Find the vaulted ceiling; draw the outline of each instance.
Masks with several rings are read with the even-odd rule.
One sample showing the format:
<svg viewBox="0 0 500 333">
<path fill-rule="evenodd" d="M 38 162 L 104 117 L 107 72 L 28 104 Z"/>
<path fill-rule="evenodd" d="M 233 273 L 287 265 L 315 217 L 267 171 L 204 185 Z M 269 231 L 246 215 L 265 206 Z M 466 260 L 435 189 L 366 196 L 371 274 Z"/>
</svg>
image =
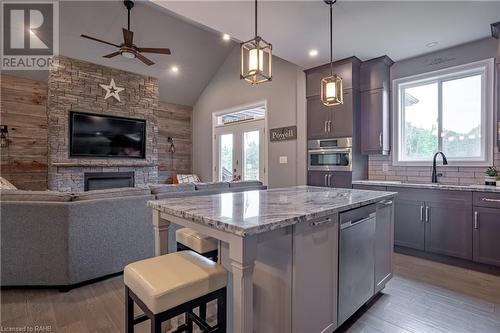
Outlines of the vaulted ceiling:
<svg viewBox="0 0 500 333">
<path fill-rule="evenodd" d="M 220 34 L 189 22 L 168 11 L 149 2 L 137 1 L 131 15 L 131 29 L 134 33 L 134 43 L 142 47 L 168 47 L 173 52 L 171 56 L 144 54 L 156 63 L 150 67 L 134 59 L 129 59 L 118 56 L 111 59 L 101 57 L 115 51 L 114 47 L 81 38 L 81 33 L 118 44 L 122 42 L 122 27 L 127 27 L 127 13 L 122 1 L 113 1 L 60 1 L 60 54 L 86 61 L 158 78 L 160 100 L 185 105 L 193 105 L 196 100 L 222 63 L 230 51 L 237 44 L 223 41 Z M 16 75 L 42 80 L 47 78 L 47 72 L 27 71 Z M 171 72 L 172 66 L 178 67 L 178 73 Z"/>
<path fill-rule="evenodd" d="M 368 1 L 338 0 L 334 7 L 334 57 L 339 60 L 353 55 L 365 60 L 386 54 L 396 61 L 490 36 L 490 24 L 500 20 L 500 1 Z M 329 62 L 329 8 L 322 0 L 288 1 L 267 1 L 261 0 L 258 5 L 259 11 L 259 34 L 265 39 L 273 44 L 273 52 L 282 58 L 306 68 Z M 178 1 L 150 0 L 159 5 L 187 18 L 216 30 L 230 34 L 238 40 L 247 40 L 253 37 L 254 1 Z M 318 56 L 313 58 L 308 55 L 311 49 L 318 49 Z M 427 47 L 428 43 L 438 43 L 433 47 Z"/>
</svg>

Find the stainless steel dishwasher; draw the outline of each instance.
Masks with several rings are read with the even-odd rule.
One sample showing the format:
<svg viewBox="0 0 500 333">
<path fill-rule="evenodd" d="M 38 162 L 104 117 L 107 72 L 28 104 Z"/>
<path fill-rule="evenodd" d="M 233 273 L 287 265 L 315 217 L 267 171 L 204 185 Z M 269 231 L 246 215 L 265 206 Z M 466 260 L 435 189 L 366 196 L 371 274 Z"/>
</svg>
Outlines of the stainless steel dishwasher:
<svg viewBox="0 0 500 333">
<path fill-rule="evenodd" d="M 338 324 L 339 326 L 351 316 L 365 303 L 374 295 L 374 271 L 375 265 L 374 246 L 376 226 L 376 205 L 373 204 L 346 212 L 340 214 L 339 218 L 340 222 L 339 267 L 338 314 Z"/>
</svg>

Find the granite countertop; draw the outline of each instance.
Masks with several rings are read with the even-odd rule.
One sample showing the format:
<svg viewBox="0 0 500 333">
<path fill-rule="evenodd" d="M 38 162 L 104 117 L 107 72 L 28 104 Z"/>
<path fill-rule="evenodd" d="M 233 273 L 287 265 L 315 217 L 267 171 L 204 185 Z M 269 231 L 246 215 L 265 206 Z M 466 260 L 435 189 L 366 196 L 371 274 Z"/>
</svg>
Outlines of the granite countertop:
<svg viewBox="0 0 500 333">
<path fill-rule="evenodd" d="M 481 192 L 487 192 L 500 193 L 500 187 L 495 186 L 479 185 L 453 185 L 449 184 L 417 183 L 409 183 L 397 181 L 389 181 L 367 180 L 352 181 L 352 185 L 368 185 L 377 186 L 398 187 L 402 187 L 424 189 L 452 190 L 460 191 Z"/>
<path fill-rule="evenodd" d="M 285 227 L 351 209 L 394 197 L 397 193 L 365 190 L 337 189 L 306 186 L 293 187 L 265 190 L 217 194 L 213 195 L 178 198 L 173 198 L 148 202 L 149 207 L 171 215 L 189 220 L 241 236 L 253 235 Z"/>
</svg>

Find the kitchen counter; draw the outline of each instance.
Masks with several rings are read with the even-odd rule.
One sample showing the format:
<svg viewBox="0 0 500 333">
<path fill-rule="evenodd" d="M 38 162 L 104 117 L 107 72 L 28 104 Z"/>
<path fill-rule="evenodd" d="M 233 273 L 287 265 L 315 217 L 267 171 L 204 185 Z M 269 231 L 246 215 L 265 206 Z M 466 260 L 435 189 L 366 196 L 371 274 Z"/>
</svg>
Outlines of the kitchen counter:
<svg viewBox="0 0 500 333">
<path fill-rule="evenodd" d="M 393 199 L 398 193 L 380 191 L 297 186 L 286 188 L 168 199 L 147 202 L 153 210 L 153 224 L 155 236 L 155 250 L 157 255 L 168 253 L 171 224 L 189 228 L 219 240 L 219 263 L 227 269 L 230 275 L 227 305 L 228 331 L 237 333 L 268 332 L 303 333 L 333 332 L 341 323 L 377 292 L 381 291 L 392 276 L 393 220 Z M 361 253 L 356 253 L 359 244 L 363 244 L 365 250 Z M 340 242 L 345 248 L 340 248 L 339 241 L 343 237 L 349 241 Z M 352 276 L 351 272 L 360 272 L 362 268 L 363 274 Z M 348 256 L 355 253 L 357 258 L 347 260 Z M 358 270 L 349 269 L 354 265 Z"/>
<path fill-rule="evenodd" d="M 383 186 L 390 187 L 402 187 L 411 188 L 426 189 L 449 190 L 459 191 L 480 192 L 485 192 L 500 193 L 500 187 L 495 186 L 479 185 L 455 185 L 447 184 L 417 183 L 412 183 L 397 181 L 389 181 L 367 180 L 352 181 L 353 185 Z"/>
<path fill-rule="evenodd" d="M 235 193 L 227 193 L 203 196 L 167 199 L 148 202 L 148 206 L 161 212 L 241 236 L 253 235 L 281 228 L 366 205 L 384 200 L 393 198 L 397 193 L 360 190 L 325 188 L 323 187 L 298 186 L 276 189 Z"/>
</svg>

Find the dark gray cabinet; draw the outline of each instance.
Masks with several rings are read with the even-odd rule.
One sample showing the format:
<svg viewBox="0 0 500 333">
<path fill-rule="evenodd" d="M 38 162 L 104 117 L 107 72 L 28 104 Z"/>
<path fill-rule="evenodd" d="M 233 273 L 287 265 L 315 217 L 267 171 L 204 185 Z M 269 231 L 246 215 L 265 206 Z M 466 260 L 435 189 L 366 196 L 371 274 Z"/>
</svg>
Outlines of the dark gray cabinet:
<svg viewBox="0 0 500 333">
<path fill-rule="evenodd" d="M 361 102 L 361 150 L 363 154 L 388 154 L 390 150 L 390 68 L 393 62 L 389 57 L 383 56 L 362 63 L 360 72 Z"/>
<path fill-rule="evenodd" d="M 391 188 L 391 190 L 397 191 L 398 195 L 395 200 L 395 245 L 466 259 L 472 260 L 472 226 L 471 222 L 472 210 L 472 196 L 471 192 L 435 190 L 427 190 L 400 188 Z"/>
<path fill-rule="evenodd" d="M 353 57 L 337 61 L 333 65 L 333 72 L 341 77 L 343 82 L 343 89 L 358 89 L 359 85 L 359 72 L 360 60 L 355 57 Z M 327 64 L 312 68 L 305 71 L 306 75 L 306 97 L 319 96 L 320 94 L 320 85 L 321 81 L 324 77 L 328 77 L 331 73 L 330 68 L 330 64 Z"/>
<path fill-rule="evenodd" d="M 393 272 L 392 266 L 393 261 L 392 260 L 394 240 L 394 218 L 393 209 L 394 205 L 392 200 L 386 200 L 377 204 L 376 217 L 375 248 L 375 280 L 374 291 L 376 293 L 383 289 L 388 281 L 392 278 Z"/>
<path fill-rule="evenodd" d="M 477 262 L 493 265 L 500 266 L 500 247 L 498 243 L 500 238 L 500 209 L 483 207 L 474 207 L 474 227 L 473 234 L 474 254 L 473 259 Z"/>
<path fill-rule="evenodd" d="M 472 260 L 472 222 L 471 218 L 472 214 L 472 196 L 470 192 L 455 192 L 441 191 L 439 198 L 433 202 L 426 202 L 425 213 L 425 218 L 426 222 L 425 227 L 425 251 L 465 259 Z"/>
<path fill-rule="evenodd" d="M 422 216 L 425 206 L 423 201 L 408 199 L 397 197 L 395 201 L 395 209 L 394 242 L 395 245 L 402 246 L 419 250 L 425 250 L 425 228 Z"/>
<path fill-rule="evenodd" d="M 352 178 L 352 173 L 347 171 L 308 171 L 308 185 L 313 186 L 329 187 L 342 188 L 351 188 Z"/>
<path fill-rule="evenodd" d="M 500 193 L 475 192 L 473 196 L 474 207 L 473 208 L 473 233 L 474 255 L 474 261 L 492 265 L 500 266 L 500 247 L 498 244 L 500 237 Z"/>
<path fill-rule="evenodd" d="M 330 106 L 325 106 L 322 102 L 319 96 L 312 97 L 307 100 L 307 119 L 308 139 L 319 139 L 335 137 L 353 137 L 353 112 L 352 112 L 355 95 L 358 95 L 352 90 L 344 90 L 344 103 L 340 105 Z"/>
</svg>

